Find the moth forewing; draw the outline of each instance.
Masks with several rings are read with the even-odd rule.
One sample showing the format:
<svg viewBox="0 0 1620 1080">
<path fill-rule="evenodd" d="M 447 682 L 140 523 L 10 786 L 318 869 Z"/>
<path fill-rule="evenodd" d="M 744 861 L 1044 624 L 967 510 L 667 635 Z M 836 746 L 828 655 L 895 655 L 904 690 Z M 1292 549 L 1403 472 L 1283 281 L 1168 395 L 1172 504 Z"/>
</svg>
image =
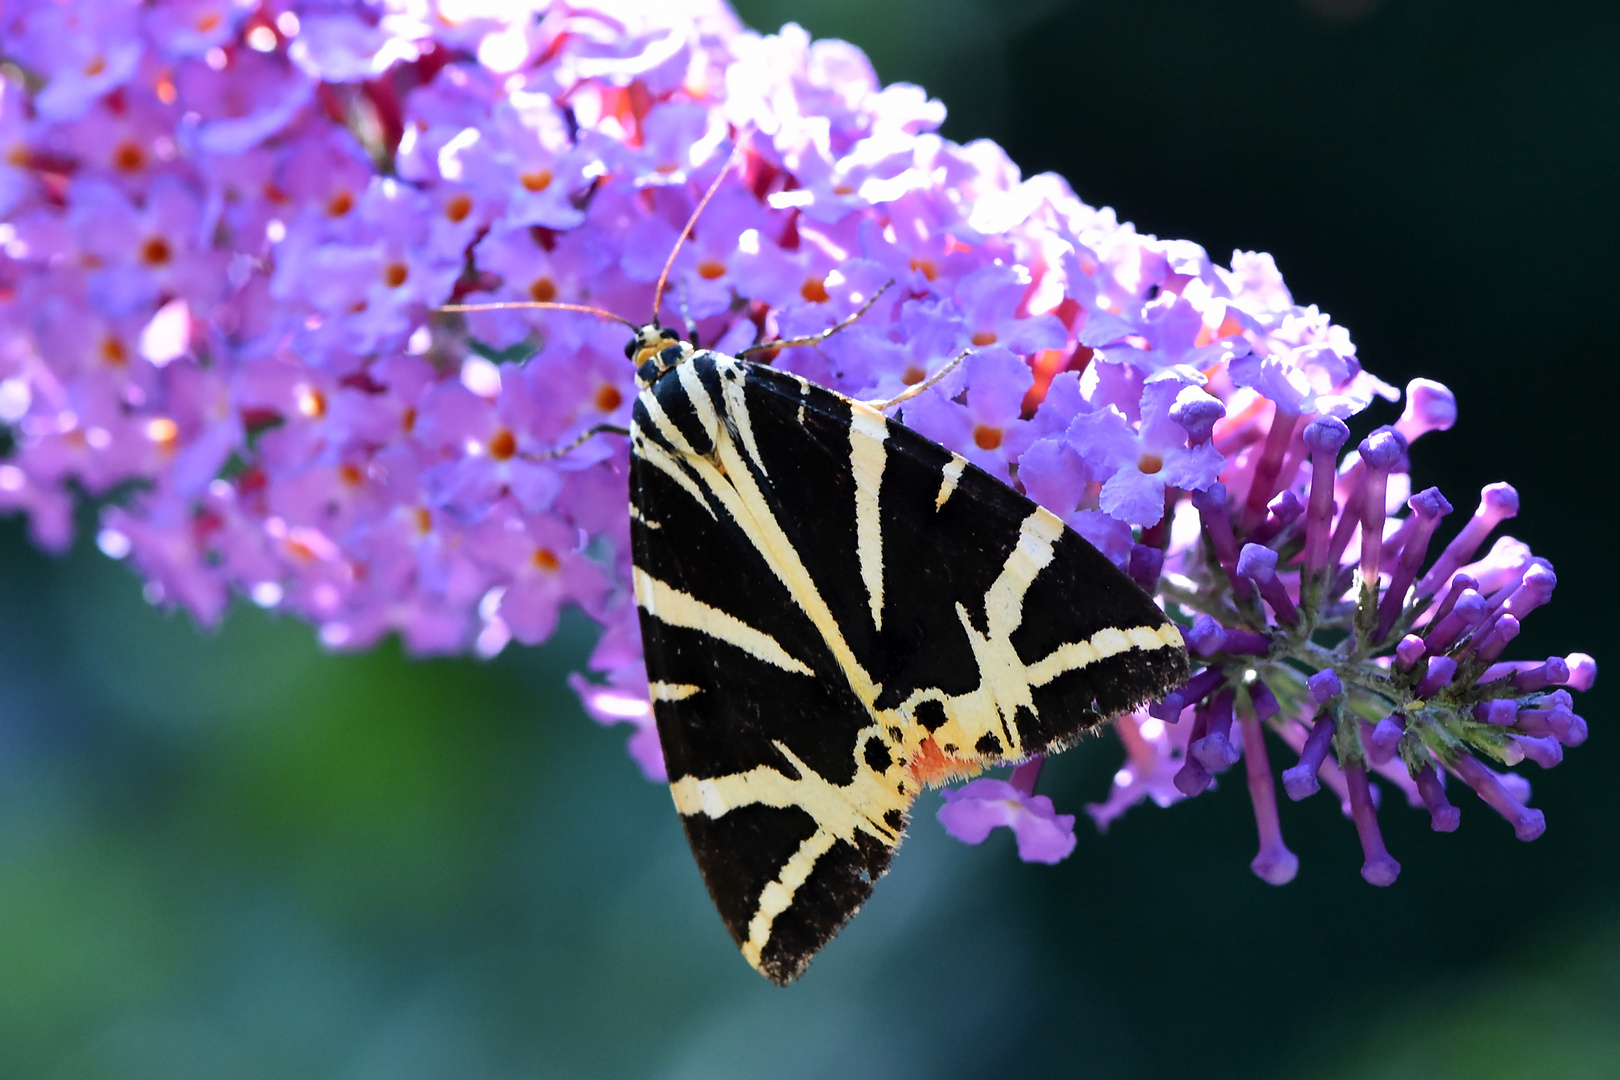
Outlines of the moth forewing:
<svg viewBox="0 0 1620 1080">
<path fill-rule="evenodd" d="M 903 834 L 907 810 L 922 786 L 1068 744 L 1107 716 L 1161 694 L 1185 678 L 1180 635 L 1142 591 L 1056 517 L 952 453 L 863 404 L 775 369 L 655 338 L 644 328 L 633 353 L 642 363 L 632 436 L 632 529 L 636 583 L 650 683 L 680 691 L 653 695 L 674 799 L 709 891 L 747 961 L 776 982 L 789 982 L 863 903 Z"/>
</svg>

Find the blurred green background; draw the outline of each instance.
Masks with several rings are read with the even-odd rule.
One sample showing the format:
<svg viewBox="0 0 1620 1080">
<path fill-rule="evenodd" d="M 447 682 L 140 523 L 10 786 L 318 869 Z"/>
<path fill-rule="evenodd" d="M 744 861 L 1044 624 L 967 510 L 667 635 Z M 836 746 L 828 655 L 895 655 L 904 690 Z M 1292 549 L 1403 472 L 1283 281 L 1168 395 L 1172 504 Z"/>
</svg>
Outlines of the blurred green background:
<svg viewBox="0 0 1620 1080">
<path fill-rule="evenodd" d="M 494 662 L 408 662 L 393 648 L 354 658 L 322 655 L 307 628 L 242 606 L 215 635 L 146 606 L 134 577 L 84 543 L 64 560 L 32 552 L 13 519 L 0 536 L 0 1079 L 740 1077 L 1608 1077 L 1620 1075 L 1620 817 L 1612 675 L 1579 703 L 1593 736 L 1563 767 L 1531 777 L 1550 830 L 1530 846 L 1470 796 L 1459 834 L 1430 834 L 1424 817 L 1391 802 L 1382 822 L 1405 873 L 1386 891 L 1362 883 L 1355 835 L 1327 798 L 1284 807 L 1284 828 L 1303 865 L 1295 883 L 1275 890 L 1249 874 L 1255 835 L 1241 781 L 1171 811 L 1141 807 L 1056 869 L 1019 865 L 1005 835 L 976 850 L 945 840 L 924 803 L 911 839 L 867 909 L 792 990 L 772 988 L 741 963 L 704 895 L 664 789 L 642 782 L 614 733 L 585 721 L 562 679 L 589 651 L 590 630 L 577 620 L 545 651 L 510 650 Z M 1620 245 L 1620 19 L 1612 2 L 1510 3 L 1503 0 L 1035 0 L 748 0 L 741 14 L 759 28 L 792 20 L 867 48 L 884 80 L 917 80 L 948 103 L 952 138 L 996 137 L 1028 173 L 1051 168 L 1146 231 L 1198 240 L 1222 261 L 1234 246 L 1273 251 L 1297 299 L 1320 304 L 1351 328 L 1367 366 L 1390 381 L 1433 375 L 1457 389 L 1461 424 L 1419 444 L 1417 482 L 1441 484 L 1464 517 L 1480 485 L 1501 478 L 1520 486 L 1525 510 L 1511 530 L 1556 563 L 1564 589 L 1525 629 L 1518 656 L 1580 650 L 1615 658 L 1607 501 L 1615 486 L 1611 329 Z M 1070 811 L 1103 794 L 1119 752 L 1100 741 L 1052 762 L 1045 788 Z"/>
</svg>

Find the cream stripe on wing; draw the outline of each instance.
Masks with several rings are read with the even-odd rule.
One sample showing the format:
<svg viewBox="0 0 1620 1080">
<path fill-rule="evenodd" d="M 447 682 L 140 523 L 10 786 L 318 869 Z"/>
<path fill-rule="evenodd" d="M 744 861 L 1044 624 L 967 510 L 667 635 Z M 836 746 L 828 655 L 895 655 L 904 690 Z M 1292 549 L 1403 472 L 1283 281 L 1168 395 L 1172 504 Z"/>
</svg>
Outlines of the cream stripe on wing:
<svg viewBox="0 0 1620 1080">
<path fill-rule="evenodd" d="M 1125 630 L 1106 628 L 1097 632 L 1088 642 L 1064 643 L 1047 656 L 1028 666 L 1027 677 L 1031 686 L 1043 686 L 1067 671 L 1080 669 L 1092 663 L 1135 648 L 1145 651 L 1182 646 L 1183 642 L 1180 632 L 1174 624 L 1166 624 L 1159 627 L 1138 627 Z"/>
<path fill-rule="evenodd" d="M 857 556 L 862 580 L 868 594 L 874 627 L 881 630 L 884 601 L 884 573 L 880 505 L 880 490 L 886 463 L 885 441 L 888 434 L 887 423 L 879 412 L 860 402 L 852 402 L 850 433 L 852 471 L 855 484 L 855 501 Z"/>
<path fill-rule="evenodd" d="M 742 954 L 752 966 L 758 967 L 763 949 L 769 940 L 776 917 L 788 909 L 798 888 L 804 884 L 818 861 L 836 842 L 836 838 L 825 829 L 819 829 L 804 841 L 778 872 L 777 879 L 766 885 L 761 892 L 755 912 L 749 923 L 747 940 L 741 945 Z"/>
<path fill-rule="evenodd" d="M 775 639 L 720 610 L 711 607 L 636 568 L 633 572 L 636 598 L 639 606 L 666 625 L 696 630 L 718 640 L 731 644 L 760 660 L 791 672 L 812 676 L 813 670 L 787 653 Z"/>
<path fill-rule="evenodd" d="M 988 635 L 991 640 L 1005 640 L 1021 625 L 1024 595 L 1036 577 L 1053 559 L 1053 546 L 1062 535 L 1065 527 L 1059 518 L 1038 506 L 1035 511 L 1022 522 L 1016 547 L 1006 560 L 1002 572 L 985 596 Z"/>
<path fill-rule="evenodd" d="M 665 701 L 674 702 L 684 700 L 700 692 L 702 687 L 692 684 L 681 684 L 661 682 L 652 682 L 650 686 L 650 696 L 652 701 Z"/>
<path fill-rule="evenodd" d="M 964 471 L 967 462 L 965 458 L 953 453 L 951 459 L 944 467 L 942 471 L 942 481 L 936 500 L 936 510 L 943 507 L 954 491 Z"/>
<path fill-rule="evenodd" d="M 751 428 L 751 418 L 744 395 L 745 375 L 740 363 L 729 357 L 717 356 L 716 361 L 721 373 L 721 383 L 727 417 L 735 427 L 745 450 L 762 475 L 769 476 Z"/>
</svg>

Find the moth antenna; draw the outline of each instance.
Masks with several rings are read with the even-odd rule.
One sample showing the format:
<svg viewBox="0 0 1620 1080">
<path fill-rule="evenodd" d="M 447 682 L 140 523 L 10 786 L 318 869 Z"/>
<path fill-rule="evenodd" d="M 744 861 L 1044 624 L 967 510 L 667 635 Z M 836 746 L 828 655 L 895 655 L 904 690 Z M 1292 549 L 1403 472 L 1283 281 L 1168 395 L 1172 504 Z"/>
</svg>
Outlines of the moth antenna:
<svg viewBox="0 0 1620 1080">
<path fill-rule="evenodd" d="M 694 348 L 701 348 L 698 328 L 689 311 L 687 301 L 687 288 L 684 279 L 680 284 L 678 296 L 678 307 L 687 331 L 689 340 Z"/>
<path fill-rule="evenodd" d="M 587 430 L 565 446 L 559 447 L 537 456 L 538 460 L 547 460 L 563 457 L 582 446 L 596 435 L 603 434 L 614 434 L 628 437 L 632 433 L 627 429 L 619 425 L 609 424 L 598 424 Z"/>
<path fill-rule="evenodd" d="M 653 317 L 656 322 L 658 312 L 669 274 L 681 248 L 691 233 L 699 217 L 717 192 L 744 147 L 745 142 L 739 139 L 722 168 L 692 213 L 671 251 L 656 284 L 653 307 Z"/>
<path fill-rule="evenodd" d="M 882 412 L 889 409 L 920 394 L 934 386 L 944 378 L 972 353 L 972 349 L 964 349 L 932 375 L 914 386 L 909 387 L 891 399 L 880 401 L 868 401 L 864 403 Z"/>
<path fill-rule="evenodd" d="M 738 358 L 747 358 L 750 354 L 792 347 L 818 344 L 852 325 L 867 313 L 887 290 L 896 283 L 891 279 L 881 287 L 854 313 L 833 326 L 816 334 L 792 339 L 780 339 L 758 343 L 745 349 L 738 353 Z"/>
<path fill-rule="evenodd" d="M 640 330 L 635 323 L 621 316 L 605 310 L 588 306 L 560 302 L 518 301 L 475 304 L 461 304 L 443 305 L 433 310 L 440 312 L 453 312 L 458 313 L 518 309 L 540 309 L 570 311 L 589 314 L 625 325 L 633 331 Z"/>
</svg>

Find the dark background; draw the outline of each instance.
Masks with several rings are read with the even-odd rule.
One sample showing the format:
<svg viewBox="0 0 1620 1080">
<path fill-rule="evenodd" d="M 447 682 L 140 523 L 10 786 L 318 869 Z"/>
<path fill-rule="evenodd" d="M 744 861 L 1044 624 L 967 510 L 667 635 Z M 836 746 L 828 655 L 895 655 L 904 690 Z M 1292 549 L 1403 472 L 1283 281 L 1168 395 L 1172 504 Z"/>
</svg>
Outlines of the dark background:
<svg viewBox="0 0 1620 1080">
<path fill-rule="evenodd" d="M 1470 796 L 1459 833 L 1442 837 L 1393 799 L 1381 817 L 1403 876 L 1387 891 L 1363 884 L 1354 832 L 1326 797 L 1284 807 L 1284 829 L 1303 866 L 1293 885 L 1269 888 L 1247 871 L 1255 839 L 1242 780 L 1174 809 L 1137 808 L 1101 838 L 1082 824 L 1078 853 L 1056 869 L 1019 865 L 1005 835 L 975 850 L 944 839 L 925 803 L 902 855 L 867 909 L 792 990 L 773 989 L 739 961 L 704 895 L 663 788 L 642 782 L 613 734 L 586 722 L 562 681 L 590 646 L 578 620 L 547 650 L 510 650 L 495 662 L 409 662 L 391 647 L 363 657 L 323 656 L 306 627 L 240 606 L 214 635 L 146 606 L 135 578 L 85 541 L 65 560 L 32 552 L 17 521 L 0 522 L 0 1078 L 777 1077 L 1605 1077 L 1620 1074 L 1620 841 L 1612 677 L 1580 701 L 1592 739 L 1550 774 L 1528 767 L 1549 831 L 1530 846 Z M 946 101 L 952 138 L 998 138 L 1027 174 L 1051 168 L 1146 232 L 1198 240 L 1221 262 L 1234 247 L 1272 251 L 1297 301 L 1319 304 L 1351 329 L 1365 365 L 1392 383 L 1427 374 L 1458 392 L 1460 424 L 1417 445 L 1417 483 L 1439 483 L 1464 519 L 1480 485 L 1503 478 L 1520 487 L 1524 511 L 1509 529 L 1555 563 L 1563 588 L 1514 646 L 1519 657 L 1581 650 L 1613 660 L 1611 341 L 1620 248 L 1620 20 L 1612 3 L 1373 0 L 1145 0 L 994 5 L 980 0 L 750 0 L 742 15 L 759 28 L 791 20 L 866 47 L 884 80 L 917 80 Z M 1104 794 L 1119 751 L 1101 741 L 1054 760 L 1042 785 L 1068 811 Z"/>
</svg>

